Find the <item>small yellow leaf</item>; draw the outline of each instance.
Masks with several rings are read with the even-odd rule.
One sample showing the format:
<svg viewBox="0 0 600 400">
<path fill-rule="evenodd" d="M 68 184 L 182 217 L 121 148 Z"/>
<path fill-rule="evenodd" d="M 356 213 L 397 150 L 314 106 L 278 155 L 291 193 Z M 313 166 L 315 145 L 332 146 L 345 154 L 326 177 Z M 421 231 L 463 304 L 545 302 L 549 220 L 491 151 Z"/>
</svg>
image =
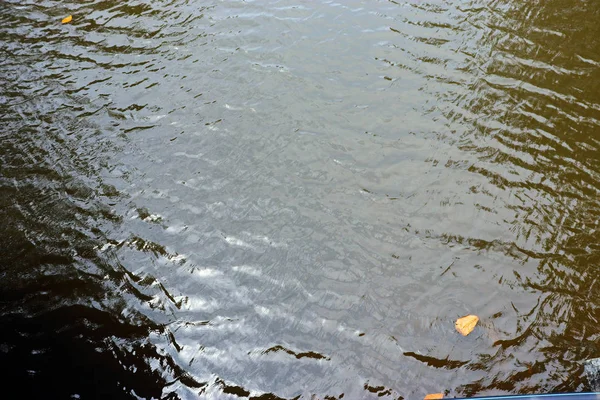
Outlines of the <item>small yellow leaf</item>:
<svg viewBox="0 0 600 400">
<path fill-rule="evenodd" d="M 468 315 L 458 319 L 455 324 L 456 330 L 464 336 L 466 336 L 471 333 L 479 321 L 479 317 L 475 315 Z"/>
<path fill-rule="evenodd" d="M 68 23 L 72 21 L 72 17 L 70 14 L 69 16 L 64 18 L 61 22 L 64 24 Z"/>
<path fill-rule="evenodd" d="M 435 393 L 433 394 L 429 394 L 425 396 L 424 400 L 434 400 L 443 399 L 443 393 Z"/>
</svg>

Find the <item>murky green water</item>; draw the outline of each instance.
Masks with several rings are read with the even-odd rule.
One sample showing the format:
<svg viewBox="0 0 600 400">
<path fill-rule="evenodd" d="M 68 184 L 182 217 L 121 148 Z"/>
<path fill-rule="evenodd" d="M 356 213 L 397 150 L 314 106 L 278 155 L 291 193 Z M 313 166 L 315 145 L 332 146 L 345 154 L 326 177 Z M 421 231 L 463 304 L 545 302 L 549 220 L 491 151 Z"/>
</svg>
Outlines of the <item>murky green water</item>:
<svg viewBox="0 0 600 400">
<path fill-rule="evenodd" d="M 597 0 L 351 1 L 87 1 L 9 0 L 1 3 L 0 298 L 0 360 L 5 368 L 3 390 L 21 398 L 339 398 L 421 398 L 426 393 L 443 391 L 449 396 L 587 390 L 581 361 L 600 356 L 600 7 Z M 463 337 L 453 330 L 456 317 L 476 313 L 482 320 L 471 336 Z M 61 25 L 61 18 L 72 14 L 73 23 Z"/>
</svg>

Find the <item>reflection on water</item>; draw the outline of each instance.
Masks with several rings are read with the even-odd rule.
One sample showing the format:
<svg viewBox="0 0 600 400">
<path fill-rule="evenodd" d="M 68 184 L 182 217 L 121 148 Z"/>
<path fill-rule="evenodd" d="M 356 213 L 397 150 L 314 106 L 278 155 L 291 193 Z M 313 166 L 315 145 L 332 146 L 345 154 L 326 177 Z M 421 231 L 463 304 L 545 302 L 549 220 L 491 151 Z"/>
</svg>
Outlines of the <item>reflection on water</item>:
<svg viewBox="0 0 600 400">
<path fill-rule="evenodd" d="M 1 3 L 2 34 L 0 189 L 2 193 L 0 343 L 7 391 L 25 397 L 140 398 L 411 398 L 442 390 L 449 396 L 588 390 L 581 361 L 600 356 L 600 226 L 600 4 L 593 0 L 497 1 L 262 2 L 114 1 L 8 1 Z M 454 319 L 470 312 L 482 317 L 477 330 L 465 339 L 454 332 Z M 72 24 L 62 25 L 59 20 L 72 13 Z"/>
</svg>

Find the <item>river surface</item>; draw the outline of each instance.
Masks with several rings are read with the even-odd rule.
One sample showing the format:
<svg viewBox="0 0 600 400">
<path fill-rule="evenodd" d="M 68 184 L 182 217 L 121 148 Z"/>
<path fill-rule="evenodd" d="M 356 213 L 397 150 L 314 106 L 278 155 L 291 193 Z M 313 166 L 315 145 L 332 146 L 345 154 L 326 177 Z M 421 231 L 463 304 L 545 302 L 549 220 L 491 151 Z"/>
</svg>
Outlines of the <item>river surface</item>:
<svg viewBox="0 0 600 400">
<path fill-rule="evenodd" d="M 183 0 L 6 0 L 0 3 L 0 218 L 0 353 L 2 390 L 6 398 L 327 399 L 416 399 L 434 391 L 452 396 L 589 390 L 581 362 L 600 355 L 600 2 L 596 0 L 199 1 Z M 467 338 L 455 332 L 454 320 L 469 313 L 482 319 Z M 73 22 L 60 24 L 70 14 Z"/>
</svg>

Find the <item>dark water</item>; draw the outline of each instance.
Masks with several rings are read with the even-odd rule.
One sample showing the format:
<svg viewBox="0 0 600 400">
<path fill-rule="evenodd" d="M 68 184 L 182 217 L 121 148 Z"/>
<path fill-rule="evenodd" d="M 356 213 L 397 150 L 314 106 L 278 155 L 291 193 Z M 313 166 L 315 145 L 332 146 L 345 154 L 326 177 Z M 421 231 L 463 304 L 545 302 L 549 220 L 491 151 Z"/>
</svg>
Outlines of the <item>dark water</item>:
<svg viewBox="0 0 600 400">
<path fill-rule="evenodd" d="M 88 1 L 7 0 L 1 2 L 0 299 L 0 352 L 2 391 L 7 398 L 229 398 L 292 399 L 421 398 L 426 393 L 443 391 L 449 396 L 588 390 L 581 361 L 600 355 L 600 2 L 596 0 L 354 1 Z M 472 313 L 482 317 L 477 329 L 465 339 L 454 330 L 454 319 Z M 62 25 L 59 20 L 72 13 L 72 24 Z"/>
</svg>

